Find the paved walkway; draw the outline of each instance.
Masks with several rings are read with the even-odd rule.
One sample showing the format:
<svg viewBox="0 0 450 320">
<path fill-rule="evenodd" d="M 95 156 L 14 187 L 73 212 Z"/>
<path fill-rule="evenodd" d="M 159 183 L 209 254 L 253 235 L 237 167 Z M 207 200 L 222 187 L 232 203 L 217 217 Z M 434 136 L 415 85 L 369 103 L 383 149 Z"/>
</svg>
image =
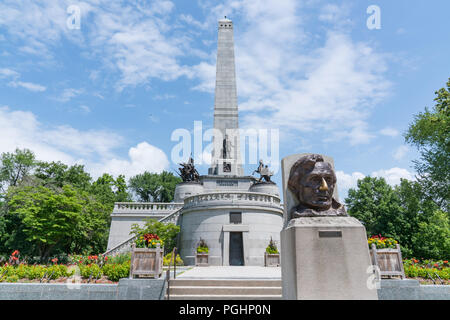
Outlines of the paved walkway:
<svg viewBox="0 0 450 320">
<path fill-rule="evenodd" d="M 210 266 L 208 267 L 193 267 L 192 269 L 188 270 L 177 276 L 177 279 L 268 279 L 281 280 L 281 267 L 270 267 L 248 266 Z"/>
</svg>

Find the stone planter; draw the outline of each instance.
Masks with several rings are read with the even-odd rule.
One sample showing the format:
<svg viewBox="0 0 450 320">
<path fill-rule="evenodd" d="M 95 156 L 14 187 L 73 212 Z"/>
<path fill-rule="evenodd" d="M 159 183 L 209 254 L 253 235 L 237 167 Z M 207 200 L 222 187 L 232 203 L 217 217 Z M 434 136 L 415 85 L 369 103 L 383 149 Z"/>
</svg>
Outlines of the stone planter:
<svg viewBox="0 0 450 320">
<path fill-rule="evenodd" d="M 266 252 L 265 251 L 264 258 L 264 263 L 265 267 L 279 267 L 280 265 L 280 255 L 279 253 L 275 254 L 270 254 Z"/>
<path fill-rule="evenodd" d="M 397 243 L 396 249 L 377 249 L 374 243 L 371 248 L 370 253 L 372 264 L 378 267 L 380 272 L 380 276 L 383 278 L 399 277 L 403 279 L 405 278 L 405 275 L 400 247 Z"/>
<path fill-rule="evenodd" d="M 208 266 L 209 264 L 208 260 L 209 254 L 207 253 L 196 253 L 195 264 L 197 266 Z"/>
<path fill-rule="evenodd" d="M 133 244 L 132 248 L 130 270 L 130 280 L 136 276 L 141 277 L 150 277 L 157 278 L 161 277 L 163 269 L 163 256 L 164 248 L 161 248 L 158 243 L 157 248 L 136 248 L 136 244 Z"/>
</svg>

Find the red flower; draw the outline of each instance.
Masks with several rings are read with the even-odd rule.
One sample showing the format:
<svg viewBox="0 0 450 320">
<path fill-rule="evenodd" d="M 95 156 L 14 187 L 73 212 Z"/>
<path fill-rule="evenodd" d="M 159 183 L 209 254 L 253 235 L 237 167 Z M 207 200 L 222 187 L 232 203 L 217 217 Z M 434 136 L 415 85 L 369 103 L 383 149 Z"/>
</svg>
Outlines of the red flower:
<svg viewBox="0 0 450 320">
<path fill-rule="evenodd" d="M 18 255 L 20 252 L 17 250 L 15 250 L 12 254 L 12 256 Z"/>
<path fill-rule="evenodd" d="M 446 260 L 442 262 L 445 264 L 447 264 L 449 262 Z"/>
<path fill-rule="evenodd" d="M 55 258 L 51 260 L 53 263 L 57 263 L 59 261 L 57 260 L 59 259 Z"/>
<path fill-rule="evenodd" d="M 105 258 L 104 256 L 104 260 L 107 261 L 108 259 L 107 255 Z"/>
</svg>

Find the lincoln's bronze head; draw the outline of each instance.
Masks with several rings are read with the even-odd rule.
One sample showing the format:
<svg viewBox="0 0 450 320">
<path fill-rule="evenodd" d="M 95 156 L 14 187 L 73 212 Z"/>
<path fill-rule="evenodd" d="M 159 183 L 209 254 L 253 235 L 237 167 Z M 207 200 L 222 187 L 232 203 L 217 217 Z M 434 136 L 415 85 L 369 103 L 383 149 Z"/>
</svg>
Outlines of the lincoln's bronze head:
<svg viewBox="0 0 450 320">
<path fill-rule="evenodd" d="M 316 216 L 326 215 L 324 216 L 346 215 L 345 210 L 333 197 L 334 190 L 336 183 L 336 175 L 330 163 L 324 161 L 323 156 L 316 154 L 310 154 L 300 158 L 291 168 L 288 183 L 288 187 L 299 204 L 295 209 L 296 213 L 293 217 L 308 216 Z"/>
</svg>

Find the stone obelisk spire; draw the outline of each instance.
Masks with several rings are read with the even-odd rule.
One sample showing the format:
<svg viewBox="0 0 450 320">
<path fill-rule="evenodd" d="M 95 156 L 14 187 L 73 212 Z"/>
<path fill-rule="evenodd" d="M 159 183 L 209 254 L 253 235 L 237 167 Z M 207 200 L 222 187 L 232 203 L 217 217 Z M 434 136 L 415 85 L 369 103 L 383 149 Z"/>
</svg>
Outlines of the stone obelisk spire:
<svg viewBox="0 0 450 320">
<path fill-rule="evenodd" d="M 232 21 L 225 18 L 218 21 L 218 44 L 216 74 L 215 100 L 214 113 L 214 128 L 216 132 L 214 136 L 214 148 L 212 154 L 212 163 L 208 174 L 221 175 L 235 175 L 239 176 L 243 175 L 243 170 L 241 162 L 239 134 L 237 94 L 236 86 L 235 63 L 234 48 L 233 25 Z"/>
</svg>

